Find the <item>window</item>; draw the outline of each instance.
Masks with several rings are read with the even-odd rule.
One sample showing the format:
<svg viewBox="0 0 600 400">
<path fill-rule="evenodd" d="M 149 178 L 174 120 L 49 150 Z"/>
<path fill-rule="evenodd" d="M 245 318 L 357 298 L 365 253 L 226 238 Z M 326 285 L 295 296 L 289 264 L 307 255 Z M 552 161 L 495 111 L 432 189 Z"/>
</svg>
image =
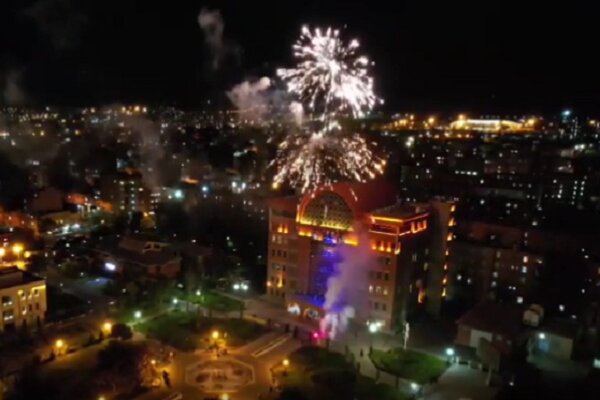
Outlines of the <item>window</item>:
<svg viewBox="0 0 600 400">
<path fill-rule="evenodd" d="M 12 305 L 12 298 L 9 296 L 2 296 L 2 304 L 4 307 Z"/>
<path fill-rule="evenodd" d="M 387 305 L 384 303 L 382 303 L 381 307 L 382 305 L 382 310 L 385 311 L 387 310 Z"/>
<path fill-rule="evenodd" d="M 277 250 L 276 252 L 278 257 L 281 257 L 281 250 Z"/>
<path fill-rule="evenodd" d="M 523 256 L 523 263 L 528 263 L 528 256 Z"/>
<path fill-rule="evenodd" d="M 391 258 L 389 257 L 384 257 L 384 264 L 387 266 L 391 265 Z"/>
<path fill-rule="evenodd" d="M 523 302 L 523 298 L 522 296 L 518 296 L 516 299 L 517 304 L 522 304 Z"/>
<path fill-rule="evenodd" d="M 521 271 L 522 273 L 526 274 L 527 272 L 527 266 L 522 266 Z"/>
<path fill-rule="evenodd" d="M 35 305 L 35 309 L 38 310 L 39 310 L 39 303 L 36 303 Z"/>
<path fill-rule="evenodd" d="M 497 287 L 497 281 L 492 281 L 491 284 L 492 287 Z"/>
<path fill-rule="evenodd" d="M 369 285 L 369 293 L 373 293 L 373 286 L 371 285 Z"/>
<path fill-rule="evenodd" d="M 379 310 L 379 304 L 378 302 L 374 302 L 374 308 L 375 310 Z"/>
<path fill-rule="evenodd" d="M 425 262 L 423 265 L 423 270 L 426 271 L 428 270 L 428 262 Z"/>
<path fill-rule="evenodd" d="M 282 255 L 285 259 L 287 256 L 287 251 L 283 251 L 282 254 Z"/>
<path fill-rule="evenodd" d="M 383 295 L 386 296 L 388 295 L 388 291 L 387 287 L 383 287 Z"/>
<path fill-rule="evenodd" d="M 376 279 L 380 280 L 381 278 L 382 280 L 382 274 L 381 272 L 377 272 L 376 275 Z"/>
<path fill-rule="evenodd" d="M 498 277 L 498 271 L 494 271 L 492 274 L 493 277 Z"/>
<path fill-rule="evenodd" d="M 28 310 L 31 311 L 32 311 L 33 307 L 32 308 L 32 304 L 29 304 L 28 306 Z"/>
<path fill-rule="evenodd" d="M 415 252 L 412 256 L 412 261 L 415 262 L 417 261 L 417 255 Z"/>
<path fill-rule="evenodd" d="M 389 280 L 389 274 L 390 273 L 386 272 L 384 274 L 384 280 L 387 281 Z"/>
<path fill-rule="evenodd" d="M 381 294 L 382 292 L 382 287 L 380 286 L 376 286 L 375 291 L 376 294 Z"/>
</svg>

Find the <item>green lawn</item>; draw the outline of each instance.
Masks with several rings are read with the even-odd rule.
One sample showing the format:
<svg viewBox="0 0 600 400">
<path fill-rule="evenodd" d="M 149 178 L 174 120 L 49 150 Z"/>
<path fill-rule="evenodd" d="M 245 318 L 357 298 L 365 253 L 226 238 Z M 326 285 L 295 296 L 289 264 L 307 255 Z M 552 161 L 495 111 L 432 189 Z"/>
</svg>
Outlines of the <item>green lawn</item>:
<svg viewBox="0 0 600 400">
<path fill-rule="evenodd" d="M 180 311 L 175 311 L 157 317 L 139 324 L 135 327 L 150 337 L 161 341 L 183 351 L 190 351 L 210 343 L 209 337 L 213 330 L 217 330 L 222 334 L 227 333 L 226 341 L 228 346 L 240 346 L 261 336 L 265 331 L 264 327 L 251 321 L 235 318 L 226 319 L 199 317 L 193 313 L 187 313 Z"/>
<path fill-rule="evenodd" d="M 343 355 L 330 352 L 322 348 L 310 346 L 301 348 L 290 355 L 290 365 L 288 371 L 284 372 L 282 366 L 276 374 L 284 392 L 290 398 L 295 398 L 317 400 L 326 400 L 348 398 L 348 399 L 367 400 L 375 399 L 382 400 L 405 400 L 409 398 L 406 394 L 387 385 L 377 383 L 372 379 L 357 374 L 352 364 L 346 360 Z"/>
<path fill-rule="evenodd" d="M 425 384 L 437 379 L 447 368 L 446 362 L 436 357 L 431 355 L 410 350 L 404 350 L 400 348 L 396 348 L 386 352 L 374 349 L 370 357 L 376 367 L 381 370 L 411 381 L 421 384 Z"/>
<path fill-rule="evenodd" d="M 243 303 L 241 301 L 228 297 L 216 292 L 212 291 L 208 291 L 203 293 L 199 296 L 192 294 L 189 299 L 190 302 L 201 305 L 215 311 L 221 312 L 225 312 L 238 311 L 243 307 Z"/>
</svg>

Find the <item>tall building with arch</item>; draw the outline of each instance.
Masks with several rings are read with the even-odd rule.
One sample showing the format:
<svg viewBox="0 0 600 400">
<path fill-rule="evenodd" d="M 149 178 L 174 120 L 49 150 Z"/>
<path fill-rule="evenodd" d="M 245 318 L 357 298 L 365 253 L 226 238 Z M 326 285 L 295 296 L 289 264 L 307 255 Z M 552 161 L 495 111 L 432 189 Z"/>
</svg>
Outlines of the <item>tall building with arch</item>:
<svg viewBox="0 0 600 400">
<path fill-rule="evenodd" d="M 286 305 L 289 311 L 304 317 L 317 319 L 323 316 L 326 308 L 335 307 L 338 301 L 346 302 L 354 308 L 356 320 L 369 323 L 376 322 L 388 330 L 400 325 L 408 312 L 420 308 L 434 315 L 439 314 L 444 298 L 449 294 L 447 286 L 449 245 L 453 238 L 452 230 L 455 204 L 447 201 L 433 200 L 427 203 L 406 203 L 398 200 L 396 188 L 384 181 L 374 181 L 366 183 L 339 183 L 323 186 L 300 197 L 277 198 L 271 201 L 269 217 L 269 245 L 267 270 L 267 295 Z"/>
</svg>

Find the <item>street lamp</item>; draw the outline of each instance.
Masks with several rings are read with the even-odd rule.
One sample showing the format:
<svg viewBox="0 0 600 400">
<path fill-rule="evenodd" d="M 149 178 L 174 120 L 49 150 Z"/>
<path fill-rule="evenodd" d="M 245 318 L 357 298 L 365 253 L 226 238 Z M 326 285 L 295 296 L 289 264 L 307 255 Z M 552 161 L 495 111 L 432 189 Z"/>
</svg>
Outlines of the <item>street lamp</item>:
<svg viewBox="0 0 600 400">
<path fill-rule="evenodd" d="M 98 398 L 98 400 L 106 400 L 106 397 L 102 395 L 101 394 Z"/>
<path fill-rule="evenodd" d="M 455 353 L 455 352 L 454 348 L 450 347 L 449 347 L 445 349 L 446 356 L 448 357 L 448 363 L 451 363 L 453 360 Z"/>
<path fill-rule="evenodd" d="M 112 327 L 113 327 L 112 323 L 108 321 L 107 321 L 103 323 L 102 328 L 103 332 L 108 335 L 110 335 L 112 331 Z"/>
<path fill-rule="evenodd" d="M 54 344 L 57 354 L 60 354 L 65 345 L 65 342 L 61 339 L 57 339 Z"/>
<path fill-rule="evenodd" d="M 12 252 L 16 255 L 18 256 L 24 249 L 23 245 L 18 243 L 12 246 Z"/>
<path fill-rule="evenodd" d="M 1 248 L 0 249 L 0 258 L 5 256 L 6 252 L 6 251 L 3 247 Z"/>
<path fill-rule="evenodd" d="M 211 335 L 213 340 L 218 340 L 220 335 L 218 330 L 214 330 Z"/>
<path fill-rule="evenodd" d="M 541 332 L 543 333 L 539 333 L 538 336 L 538 337 L 540 340 L 544 340 L 546 337 L 545 333 Z"/>
<path fill-rule="evenodd" d="M 175 305 L 177 305 L 179 301 L 177 298 L 173 298 L 172 300 L 172 304 Z"/>
<path fill-rule="evenodd" d="M 141 310 L 137 310 L 135 311 L 134 312 L 134 318 L 139 320 L 139 318 L 140 320 L 142 316 L 142 312 Z"/>
<path fill-rule="evenodd" d="M 289 359 L 285 358 L 282 362 L 283 366 L 286 368 L 288 368 L 290 364 Z"/>
<path fill-rule="evenodd" d="M 410 385 L 411 390 L 415 393 L 417 393 L 419 392 L 419 388 L 420 388 L 418 384 L 414 382 L 411 382 Z"/>
</svg>

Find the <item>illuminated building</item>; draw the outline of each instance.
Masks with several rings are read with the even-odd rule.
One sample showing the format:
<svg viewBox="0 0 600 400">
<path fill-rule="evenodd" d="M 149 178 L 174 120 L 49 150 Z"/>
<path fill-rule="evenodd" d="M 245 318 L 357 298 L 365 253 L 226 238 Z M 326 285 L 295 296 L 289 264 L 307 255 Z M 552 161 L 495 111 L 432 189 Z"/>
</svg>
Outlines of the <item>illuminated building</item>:
<svg viewBox="0 0 600 400">
<path fill-rule="evenodd" d="M 145 187 L 142 175 L 139 171 L 131 169 L 126 169 L 115 175 L 107 176 L 102 179 L 100 190 L 100 196 L 103 201 L 111 204 L 112 210 L 116 213 L 150 212 L 150 191 Z"/>
<path fill-rule="evenodd" d="M 447 292 L 447 284 L 449 245 L 452 240 L 454 203 L 435 200 L 428 203 L 397 203 L 395 189 L 383 182 L 340 183 L 319 188 L 299 199 L 292 197 L 273 200 L 270 205 L 267 292 L 270 297 L 286 304 L 289 311 L 316 319 L 324 315 L 322 303 L 327 291 L 328 281 L 336 268 L 354 268 L 352 288 L 346 288 L 358 320 L 381 322 L 386 330 L 404 321 L 407 312 L 420 308 L 434 314 L 439 314 L 442 301 Z"/>
<path fill-rule="evenodd" d="M 43 324 L 47 307 L 46 298 L 46 287 L 45 280 L 28 272 L 20 270 L 16 267 L 0 268 L 0 332 L 11 331 L 15 331 L 25 325 L 35 329 Z"/>
</svg>

